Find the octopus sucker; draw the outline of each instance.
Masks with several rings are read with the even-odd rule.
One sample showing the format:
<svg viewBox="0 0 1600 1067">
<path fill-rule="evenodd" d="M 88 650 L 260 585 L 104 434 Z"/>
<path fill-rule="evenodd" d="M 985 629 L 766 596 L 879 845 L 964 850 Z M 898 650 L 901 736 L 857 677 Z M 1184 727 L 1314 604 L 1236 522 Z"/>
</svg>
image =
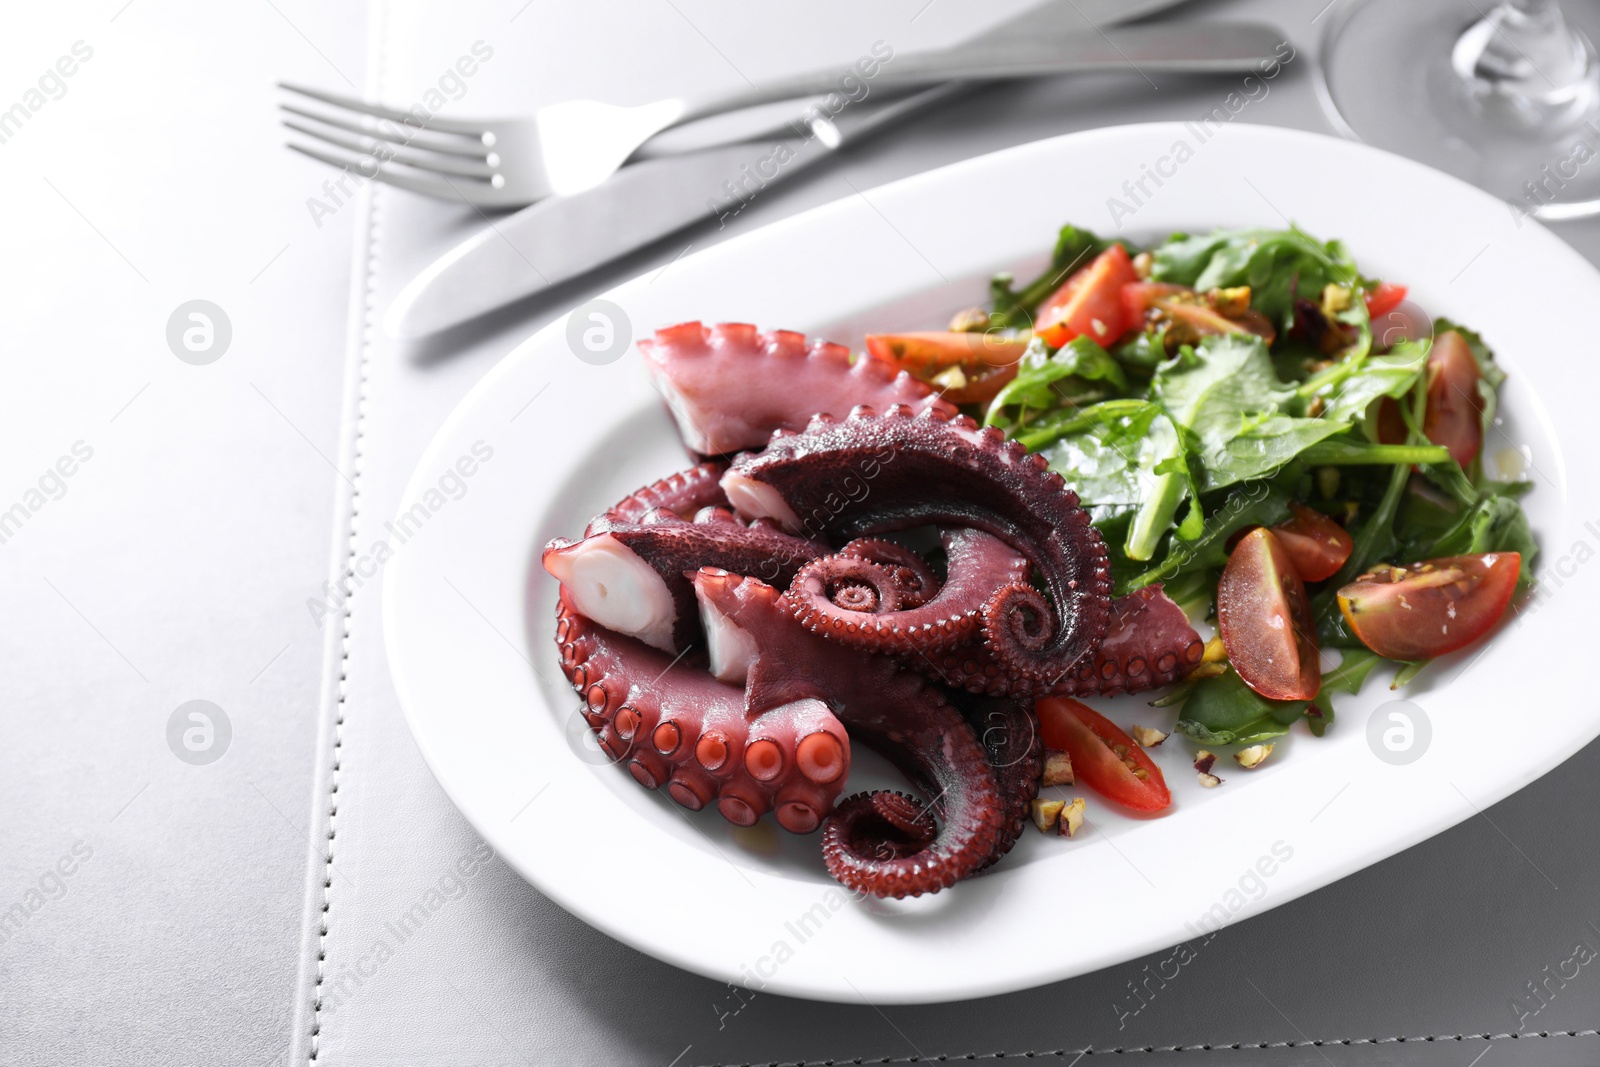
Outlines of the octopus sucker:
<svg viewBox="0 0 1600 1067">
<path fill-rule="evenodd" d="M 728 466 L 722 461 L 708 461 L 687 470 L 669 475 L 637 490 L 590 522 L 585 531 L 585 537 L 607 530 L 613 523 L 633 524 L 642 521 L 646 515 L 657 509 L 664 509 L 680 515 L 695 515 L 705 508 L 730 508 L 729 503 L 719 483 Z"/>
</svg>

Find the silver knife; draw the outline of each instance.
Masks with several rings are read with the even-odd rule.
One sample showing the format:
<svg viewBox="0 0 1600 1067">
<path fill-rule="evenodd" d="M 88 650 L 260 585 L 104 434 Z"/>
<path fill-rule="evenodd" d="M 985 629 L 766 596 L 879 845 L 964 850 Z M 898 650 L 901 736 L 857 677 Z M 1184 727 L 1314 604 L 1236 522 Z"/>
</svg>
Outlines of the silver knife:
<svg viewBox="0 0 1600 1067">
<path fill-rule="evenodd" d="M 388 334 L 402 340 L 424 337 L 458 325 L 580 275 L 694 223 L 716 218 L 723 224 L 775 184 L 831 156 L 837 148 L 974 87 L 975 82 L 952 82 L 871 107 L 845 108 L 830 118 L 817 114 L 809 129 L 797 122 L 782 140 L 725 145 L 685 155 L 649 159 L 624 167 L 602 185 L 572 196 L 547 199 L 494 222 L 432 263 L 406 286 L 385 314 L 383 326 Z M 1090 25 L 1110 25 L 1169 7 L 1182 0 L 1058 0 L 1026 13 L 974 39 L 987 44 L 1010 39 L 1033 47 L 1043 34 L 1082 30 L 1084 20 L 1101 17 Z M 1262 53 L 1238 69 L 1250 69 L 1257 58 L 1271 58 L 1282 37 L 1262 26 L 1253 30 L 1236 24 L 1211 46 L 1241 57 Z M 1185 27 L 1185 33 L 1204 47 L 1205 23 Z"/>
</svg>

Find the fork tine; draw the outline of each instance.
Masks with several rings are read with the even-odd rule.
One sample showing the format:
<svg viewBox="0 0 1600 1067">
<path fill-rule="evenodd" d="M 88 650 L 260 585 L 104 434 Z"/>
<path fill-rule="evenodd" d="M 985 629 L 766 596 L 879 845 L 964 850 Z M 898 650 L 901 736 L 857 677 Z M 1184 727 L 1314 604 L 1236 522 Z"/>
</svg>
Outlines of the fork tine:
<svg viewBox="0 0 1600 1067">
<path fill-rule="evenodd" d="M 458 157 L 429 153 L 425 154 L 410 151 L 402 147 L 388 149 L 383 143 L 368 139 L 363 144 L 361 139 L 316 129 L 288 119 L 282 121 L 286 127 L 313 139 L 353 152 L 362 157 L 373 156 L 375 148 L 384 147 L 389 160 L 426 172 L 484 179 L 491 179 L 495 170 L 485 162 L 471 162 Z"/>
<path fill-rule="evenodd" d="M 468 122 L 432 116 L 422 123 L 410 113 L 352 97 L 286 82 L 279 82 L 278 86 L 283 89 L 321 102 L 373 117 L 386 119 L 416 127 L 480 138 L 485 131 L 485 124 Z"/>
<path fill-rule="evenodd" d="M 281 110 L 332 127 L 354 133 L 366 138 L 384 141 L 397 145 L 428 149 L 482 161 L 494 153 L 480 141 L 449 134 L 437 134 L 412 126 L 399 126 L 391 123 L 388 127 L 334 115 L 323 114 L 285 103 L 280 103 Z"/>
<path fill-rule="evenodd" d="M 320 149 L 289 142 L 286 147 L 318 161 L 339 169 L 354 169 L 364 177 L 424 195 L 446 200 L 493 206 L 494 198 L 489 195 L 492 191 L 488 182 L 468 178 L 453 180 L 440 176 L 435 177 L 415 175 L 380 164 L 375 173 L 370 173 L 359 166 L 360 160 L 347 159 Z"/>
</svg>

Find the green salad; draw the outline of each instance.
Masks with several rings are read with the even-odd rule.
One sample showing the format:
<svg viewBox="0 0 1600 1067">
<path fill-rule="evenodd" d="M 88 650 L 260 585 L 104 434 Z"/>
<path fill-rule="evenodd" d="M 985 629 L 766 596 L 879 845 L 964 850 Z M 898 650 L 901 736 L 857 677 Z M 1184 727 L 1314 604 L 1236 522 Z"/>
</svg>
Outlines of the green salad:
<svg viewBox="0 0 1600 1067">
<path fill-rule="evenodd" d="M 948 332 L 874 336 L 868 350 L 935 384 L 972 416 L 1042 454 L 1076 491 L 1108 546 L 1117 597 L 1157 583 L 1194 618 L 1214 619 L 1220 632 L 1199 668 L 1158 704 L 1180 705 L 1178 731 L 1201 744 L 1253 744 L 1284 734 L 1302 717 L 1319 736 L 1333 720 L 1332 692 L 1356 693 L 1376 666 L 1396 662 L 1395 686 L 1406 683 L 1432 659 L 1484 639 L 1530 582 L 1536 547 L 1518 498 L 1529 488 L 1484 459 L 1513 452 L 1495 421 L 1504 374 L 1483 338 L 1461 323 L 1428 318 L 1399 285 L 1367 277 L 1340 242 L 1319 240 L 1296 228 L 1177 234 L 1147 247 L 1108 241 L 1070 225 L 1062 227 L 1047 269 L 1032 281 L 996 276 L 988 306 L 959 314 Z"/>
</svg>

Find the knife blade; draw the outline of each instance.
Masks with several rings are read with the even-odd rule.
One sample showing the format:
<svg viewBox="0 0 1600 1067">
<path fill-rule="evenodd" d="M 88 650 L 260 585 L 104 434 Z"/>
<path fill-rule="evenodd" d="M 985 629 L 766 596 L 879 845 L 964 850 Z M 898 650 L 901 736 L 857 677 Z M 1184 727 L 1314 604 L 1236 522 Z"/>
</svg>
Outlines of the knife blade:
<svg viewBox="0 0 1600 1067">
<path fill-rule="evenodd" d="M 870 107 L 845 109 L 831 118 L 820 118 L 802 135 L 792 123 L 781 140 L 722 145 L 684 155 L 652 158 L 624 167 L 600 186 L 575 195 L 544 200 L 489 225 L 424 269 L 398 295 L 383 319 L 384 331 L 396 339 L 411 340 L 439 333 L 582 274 L 695 223 L 715 219 L 724 224 L 772 186 L 830 157 L 837 148 L 974 87 L 977 82 L 951 82 Z M 1045 4 L 975 37 L 974 42 L 1027 41 L 1032 46 L 1043 33 L 1081 31 L 1087 18 L 1096 27 L 1122 22 L 1171 6 L 1183 0 L 1067 0 Z"/>
</svg>

